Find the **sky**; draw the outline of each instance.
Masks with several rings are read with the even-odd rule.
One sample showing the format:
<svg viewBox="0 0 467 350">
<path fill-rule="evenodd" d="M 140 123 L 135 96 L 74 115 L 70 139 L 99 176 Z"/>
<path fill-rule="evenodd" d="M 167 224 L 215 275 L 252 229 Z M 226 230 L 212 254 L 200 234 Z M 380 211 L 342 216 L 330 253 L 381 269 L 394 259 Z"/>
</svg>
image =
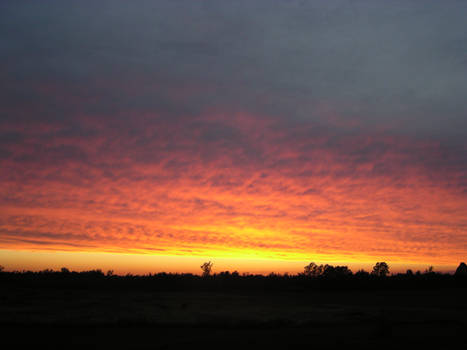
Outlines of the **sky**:
<svg viewBox="0 0 467 350">
<path fill-rule="evenodd" d="M 291 0 L 207 1 L 176 0 L 24 1 L 0 1 L 0 236 L 0 264 L 9 269 L 60 267 L 82 268 L 115 266 L 123 272 L 178 271 L 199 271 L 199 263 L 210 259 L 216 269 L 268 272 L 301 270 L 304 262 L 343 263 L 356 267 L 386 261 L 394 266 L 434 266 L 448 271 L 467 259 L 467 33 L 466 1 Z"/>
</svg>

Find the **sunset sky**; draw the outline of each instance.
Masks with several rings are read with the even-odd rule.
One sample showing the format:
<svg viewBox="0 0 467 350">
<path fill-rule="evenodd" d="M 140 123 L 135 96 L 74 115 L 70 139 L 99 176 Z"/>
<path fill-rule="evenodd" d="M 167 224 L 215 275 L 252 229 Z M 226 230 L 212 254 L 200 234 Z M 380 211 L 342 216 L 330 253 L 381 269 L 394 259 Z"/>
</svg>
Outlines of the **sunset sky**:
<svg viewBox="0 0 467 350">
<path fill-rule="evenodd" d="M 208 259 L 214 262 L 214 271 L 230 269 L 246 272 L 299 272 L 307 262 L 345 264 L 355 269 L 383 261 L 400 268 L 434 266 L 440 270 L 451 270 L 467 258 L 467 1 L 284 0 L 32 1 L 0 1 L 0 264 L 11 270 L 54 268 L 113 268 L 119 272 L 200 272 L 199 265 Z"/>
</svg>

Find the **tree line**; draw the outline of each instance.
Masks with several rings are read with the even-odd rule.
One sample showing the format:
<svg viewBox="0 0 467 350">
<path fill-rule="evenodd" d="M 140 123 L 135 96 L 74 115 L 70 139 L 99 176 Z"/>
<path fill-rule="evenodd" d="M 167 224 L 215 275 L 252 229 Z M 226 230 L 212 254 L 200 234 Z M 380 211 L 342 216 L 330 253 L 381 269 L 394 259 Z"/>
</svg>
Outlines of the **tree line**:
<svg viewBox="0 0 467 350">
<path fill-rule="evenodd" d="M 307 291 L 315 289 L 361 289 L 424 288 L 467 287 L 467 267 L 466 263 L 461 263 L 454 274 L 436 272 L 431 266 L 423 272 L 408 270 L 404 273 L 391 274 L 389 266 L 386 262 L 377 262 L 371 272 L 360 270 L 354 273 L 346 266 L 320 265 L 312 262 L 304 267 L 303 272 L 296 274 L 282 274 L 272 273 L 264 275 L 224 271 L 212 274 L 213 262 L 207 262 L 200 266 L 202 274 L 180 273 L 160 273 L 140 275 L 127 274 L 123 275 L 115 275 L 111 269 L 105 273 L 99 269 L 78 272 L 63 268 L 58 271 L 48 269 L 36 272 L 28 271 L 19 271 L 7 272 L 0 268 L 0 286 L 5 287 L 23 287 L 107 289 L 147 289 L 152 291 L 165 290 L 209 290 L 232 291 L 238 290 L 259 291 Z"/>
</svg>

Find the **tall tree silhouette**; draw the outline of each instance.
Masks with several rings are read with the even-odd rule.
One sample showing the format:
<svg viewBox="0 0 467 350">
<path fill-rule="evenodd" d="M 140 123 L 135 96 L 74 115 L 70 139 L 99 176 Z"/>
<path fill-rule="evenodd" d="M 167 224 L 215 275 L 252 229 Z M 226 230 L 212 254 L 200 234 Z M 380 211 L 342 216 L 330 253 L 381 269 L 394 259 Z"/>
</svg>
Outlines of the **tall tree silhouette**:
<svg viewBox="0 0 467 350">
<path fill-rule="evenodd" d="M 209 262 L 207 262 L 203 263 L 200 267 L 201 268 L 203 272 L 202 271 L 202 276 L 205 277 L 209 276 L 211 273 L 212 268 L 213 264 L 210 260 Z"/>
<path fill-rule="evenodd" d="M 389 267 L 387 263 L 385 262 L 377 262 L 373 268 L 372 272 L 371 274 L 376 276 L 383 277 L 387 276 L 389 273 Z"/>
</svg>

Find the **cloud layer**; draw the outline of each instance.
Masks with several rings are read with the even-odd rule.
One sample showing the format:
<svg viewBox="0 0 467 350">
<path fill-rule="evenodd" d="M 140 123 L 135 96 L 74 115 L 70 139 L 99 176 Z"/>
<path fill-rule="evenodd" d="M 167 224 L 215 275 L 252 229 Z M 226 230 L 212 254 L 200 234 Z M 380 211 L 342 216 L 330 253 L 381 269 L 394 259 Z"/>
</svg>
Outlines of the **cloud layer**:
<svg viewBox="0 0 467 350">
<path fill-rule="evenodd" d="M 362 260 L 380 257 L 399 261 L 455 263 L 464 258 L 467 251 L 467 105 L 465 100 L 467 65 L 467 26 L 461 15 L 467 8 L 463 2 L 426 2 L 330 1 L 323 2 L 281 1 L 233 2 L 147 1 L 131 7 L 124 1 L 70 4 L 57 1 L 43 3 L 5 1 L 0 6 L 2 29 L 11 33 L 0 48 L 1 107 L 0 120 L 0 243 L 8 249 L 26 249 L 140 252 L 181 255 L 205 255 L 302 259 L 315 256 L 341 260 Z"/>
</svg>

